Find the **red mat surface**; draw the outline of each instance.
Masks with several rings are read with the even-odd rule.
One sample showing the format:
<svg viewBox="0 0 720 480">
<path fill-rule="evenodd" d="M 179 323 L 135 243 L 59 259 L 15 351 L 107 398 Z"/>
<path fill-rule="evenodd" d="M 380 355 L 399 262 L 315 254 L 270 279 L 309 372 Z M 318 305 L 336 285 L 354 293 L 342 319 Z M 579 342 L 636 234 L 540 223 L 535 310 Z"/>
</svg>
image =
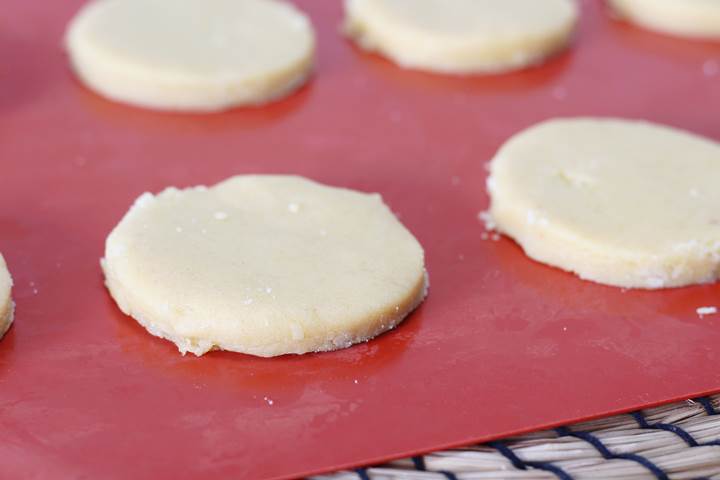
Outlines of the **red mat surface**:
<svg viewBox="0 0 720 480">
<path fill-rule="evenodd" d="M 70 73 L 60 44 L 65 24 L 82 2 L 5 1 L 0 22 L 0 246 L 16 278 L 17 322 L 0 345 L 0 478 L 106 479 L 287 478 L 479 441 L 720 391 L 720 316 L 697 317 L 696 307 L 720 304 L 720 284 L 658 292 L 627 292 L 590 283 L 528 260 L 511 240 L 481 240 L 483 228 L 476 215 L 487 207 L 484 164 L 510 135 L 550 116 L 611 115 L 655 120 L 720 139 L 720 76 L 704 75 L 704 62 L 720 58 L 720 45 L 664 38 L 612 20 L 599 2 L 583 1 L 583 19 L 574 49 L 539 68 L 516 74 L 484 78 L 451 78 L 404 71 L 381 59 L 356 50 L 336 33 L 342 12 L 338 1 L 299 0 L 319 29 L 319 66 L 315 79 L 299 93 L 270 107 L 206 116 L 153 113 L 108 102 L 83 88 Z M 336 353 L 266 359 L 216 352 L 201 358 L 180 356 L 172 344 L 152 337 L 117 309 L 103 287 L 99 265 L 105 237 L 140 193 L 175 185 L 211 184 L 230 176 L 249 172 L 302 174 L 325 183 L 380 193 L 425 246 L 432 285 L 429 300 L 397 330 L 369 343 Z"/>
</svg>

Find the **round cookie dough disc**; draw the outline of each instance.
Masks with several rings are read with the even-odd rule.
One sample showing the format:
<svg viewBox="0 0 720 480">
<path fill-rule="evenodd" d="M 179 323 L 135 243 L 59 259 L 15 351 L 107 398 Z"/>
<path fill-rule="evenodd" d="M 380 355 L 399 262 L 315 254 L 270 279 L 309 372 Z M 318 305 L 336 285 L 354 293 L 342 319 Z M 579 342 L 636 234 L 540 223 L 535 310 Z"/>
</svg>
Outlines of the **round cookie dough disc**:
<svg viewBox="0 0 720 480">
<path fill-rule="evenodd" d="M 93 0 L 79 12 L 68 27 L 66 42 L 73 67 L 80 79 L 92 89 L 109 98 L 140 106 L 165 110 L 216 111 L 247 104 L 261 104 L 286 95 L 304 84 L 312 69 L 314 53 L 314 32 L 307 17 L 289 4 L 276 0 Z"/>
<path fill-rule="evenodd" d="M 577 7 L 573 0 L 346 0 L 345 32 L 366 49 L 380 52 L 403 67 L 449 73 L 499 72 L 517 69 L 541 62 L 549 56 L 566 47 L 570 40 L 578 17 Z"/>
<path fill-rule="evenodd" d="M 5 334 L 10 327 L 13 321 L 14 305 L 11 298 L 12 279 L 7 269 L 6 264 L 2 255 L 0 255 L 0 339 Z"/>
<path fill-rule="evenodd" d="M 608 0 L 618 14 L 634 23 L 647 28 L 661 32 L 675 35 L 691 37 L 720 38 L 720 0 Z"/>
<path fill-rule="evenodd" d="M 579 118 L 551 120 L 533 127 L 515 136 L 503 146 L 492 162 L 488 186 L 492 201 L 490 216 L 498 230 L 514 238 L 533 259 L 574 272 L 585 279 L 622 287 L 651 289 L 714 282 L 720 275 L 720 144 L 676 129 L 639 121 Z"/>
<path fill-rule="evenodd" d="M 105 257 L 102 262 L 109 290 L 123 312 L 132 316 L 153 334 L 173 341 L 181 351 L 201 355 L 214 348 L 268 357 L 285 354 L 340 349 L 371 338 L 396 326 L 424 299 L 427 287 L 423 251 L 416 239 L 400 223 L 377 195 L 324 186 L 297 176 L 237 176 L 210 188 L 168 189 L 155 196 L 148 193 L 141 196 L 107 239 Z"/>
</svg>

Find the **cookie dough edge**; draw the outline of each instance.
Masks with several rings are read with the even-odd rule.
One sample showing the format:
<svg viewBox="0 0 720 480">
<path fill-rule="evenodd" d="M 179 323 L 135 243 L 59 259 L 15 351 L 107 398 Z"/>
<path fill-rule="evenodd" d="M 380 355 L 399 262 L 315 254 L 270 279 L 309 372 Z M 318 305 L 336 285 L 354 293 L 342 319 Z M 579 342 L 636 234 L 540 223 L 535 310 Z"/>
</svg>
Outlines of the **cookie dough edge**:
<svg viewBox="0 0 720 480">
<path fill-rule="evenodd" d="M 15 305 L 12 299 L 12 291 L 13 281 L 5 264 L 3 257 L 0 254 L 0 269 L 6 270 L 10 281 L 10 290 L 6 305 L 0 305 L 0 340 L 5 335 L 12 325 L 14 321 L 14 317 Z"/>
<path fill-rule="evenodd" d="M 14 303 L 11 299 L 5 307 L 4 306 L 4 311 L 0 311 L 0 340 L 7 333 L 14 322 L 14 313 L 15 307 Z"/>
<path fill-rule="evenodd" d="M 289 354 L 300 354 L 332 351 L 347 348 L 355 344 L 365 342 L 395 328 L 423 303 L 429 292 L 429 277 L 425 269 L 422 278 L 404 301 L 394 309 L 383 312 L 370 322 L 360 322 L 360 326 L 334 338 L 327 338 L 323 343 L 311 338 L 306 341 L 297 341 L 294 348 L 288 348 L 286 344 L 280 345 L 271 344 L 260 347 L 250 347 L 243 345 L 229 344 L 219 340 L 203 339 L 190 339 L 169 331 L 161 326 L 150 321 L 143 315 L 129 307 L 133 304 L 130 292 L 115 278 L 105 258 L 100 261 L 105 278 L 105 284 L 115 302 L 123 313 L 133 318 L 152 335 L 169 341 L 175 344 L 181 354 L 191 353 L 199 357 L 212 350 L 223 350 L 263 357 L 272 357 Z"/>
</svg>

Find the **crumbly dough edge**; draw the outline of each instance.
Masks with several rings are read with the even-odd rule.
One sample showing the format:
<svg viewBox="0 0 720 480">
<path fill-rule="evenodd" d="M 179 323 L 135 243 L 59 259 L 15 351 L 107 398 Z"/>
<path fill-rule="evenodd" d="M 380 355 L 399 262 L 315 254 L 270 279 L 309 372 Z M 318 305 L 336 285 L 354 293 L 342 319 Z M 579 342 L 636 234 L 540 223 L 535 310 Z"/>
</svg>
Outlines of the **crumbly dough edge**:
<svg viewBox="0 0 720 480">
<path fill-rule="evenodd" d="M 687 257 L 680 251 L 671 251 L 662 256 L 640 255 L 635 252 L 619 252 L 615 255 L 608 255 L 602 252 L 602 246 L 593 241 L 578 236 L 554 224 L 551 229 L 541 223 L 531 226 L 524 225 L 529 208 L 508 205 L 511 201 L 494 198 L 493 205 L 488 213 L 488 223 L 492 224 L 494 230 L 508 237 L 520 246 L 528 257 L 536 261 L 574 274 L 584 280 L 622 288 L 653 290 L 701 284 L 710 284 L 720 280 L 720 240 L 708 245 L 694 245 L 698 250 L 697 254 Z"/>
<path fill-rule="evenodd" d="M 256 345 L 248 345 L 227 343 L 218 338 L 188 338 L 172 332 L 133 309 L 133 296 L 130 290 L 115 279 L 106 259 L 102 258 L 100 264 L 105 276 L 105 285 L 122 312 L 134 319 L 152 335 L 168 340 L 175 344 L 182 356 L 189 352 L 197 356 L 201 356 L 210 351 L 217 350 L 229 351 L 263 357 L 273 357 L 288 354 L 300 354 L 330 351 L 346 348 L 358 343 L 362 343 L 396 327 L 416 309 L 426 299 L 429 289 L 429 277 L 425 269 L 420 280 L 410 293 L 396 308 L 382 312 L 370 321 L 358 322 L 358 326 L 339 337 L 328 336 L 324 339 L 305 338 L 291 343 Z"/>
</svg>

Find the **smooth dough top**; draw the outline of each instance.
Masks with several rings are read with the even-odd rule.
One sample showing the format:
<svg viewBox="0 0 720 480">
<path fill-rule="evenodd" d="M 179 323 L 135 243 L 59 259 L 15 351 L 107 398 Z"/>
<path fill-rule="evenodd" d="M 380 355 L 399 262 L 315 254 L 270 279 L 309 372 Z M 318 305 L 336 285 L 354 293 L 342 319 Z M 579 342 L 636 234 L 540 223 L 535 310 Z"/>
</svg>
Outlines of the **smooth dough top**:
<svg viewBox="0 0 720 480">
<path fill-rule="evenodd" d="M 712 282 L 720 277 L 720 166 L 720 144 L 683 131 L 640 121 L 608 119 L 578 118 L 547 121 L 518 134 L 503 146 L 492 162 L 488 186 L 492 201 L 491 216 L 498 229 L 516 239 L 532 258 L 578 273 L 583 278 L 622 287 L 657 288 Z"/>
<path fill-rule="evenodd" d="M 6 264 L 2 255 L 0 253 L 0 337 L 2 337 L 12 323 L 13 317 L 13 305 L 11 297 L 12 280 L 7 268 Z"/>
<path fill-rule="evenodd" d="M 426 288 L 423 248 L 383 203 L 380 196 L 324 186 L 297 176 L 237 176 L 210 188 L 168 189 L 156 196 L 143 194 L 108 238 L 103 266 L 109 290 L 124 312 L 134 317 L 153 334 L 172 340 L 182 350 L 200 355 L 214 348 L 265 356 L 339 349 L 367 339 L 395 326 L 424 299 Z"/>
<path fill-rule="evenodd" d="M 377 50 L 387 55 L 403 66 L 455 73 L 509 70 L 537 62 L 566 45 L 574 28 L 578 14 L 574 0 L 346 0 L 346 31 L 368 49 Z"/>
<path fill-rule="evenodd" d="M 611 4 L 620 15 L 641 26 L 662 32 L 681 36 L 694 37 L 720 38 L 720 0 L 610 0 Z"/>
<path fill-rule="evenodd" d="M 149 107 L 172 109 L 214 110 L 245 103 L 260 103 L 285 94 L 303 82 L 312 66 L 314 53 L 314 34 L 309 19 L 292 5 L 276 0 L 93 0 L 78 13 L 69 26 L 66 41 L 73 65 L 80 77 L 91 87 L 112 98 Z"/>
</svg>

